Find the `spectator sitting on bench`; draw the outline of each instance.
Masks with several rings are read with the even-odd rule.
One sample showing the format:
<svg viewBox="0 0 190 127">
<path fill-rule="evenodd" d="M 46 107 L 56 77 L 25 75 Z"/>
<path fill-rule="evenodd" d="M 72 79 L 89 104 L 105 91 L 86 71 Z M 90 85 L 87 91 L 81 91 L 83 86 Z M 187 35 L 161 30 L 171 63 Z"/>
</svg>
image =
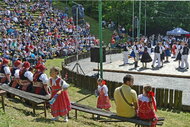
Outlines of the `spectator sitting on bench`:
<svg viewBox="0 0 190 127">
<path fill-rule="evenodd" d="M 9 60 L 4 58 L 3 59 L 3 60 L 0 66 L 0 83 L 8 83 L 8 85 L 11 81 L 10 77 L 11 75 L 10 69 L 8 65 L 9 64 Z"/>
<path fill-rule="evenodd" d="M 114 97 L 116 106 L 116 111 L 118 116 L 127 117 L 129 118 L 137 116 L 136 115 L 136 111 L 138 108 L 138 104 L 137 95 L 135 90 L 131 89 L 131 85 L 132 86 L 134 81 L 134 77 L 131 75 L 126 75 L 123 79 L 123 85 L 115 89 L 114 93 Z"/>
<path fill-rule="evenodd" d="M 46 74 L 45 75 L 45 71 L 47 68 L 43 65 L 41 64 L 36 67 L 37 71 L 34 73 L 33 78 L 33 83 L 34 93 L 42 95 L 50 95 L 49 91 L 48 90 L 48 84 L 47 86 L 48 82 L 48 78 Z"/>
<path fill-rule="evenodd" d="M 33 78 L 33 74 L 30 70 L 29 72 L 30 67 L 30 63 L 29 62 L 25 62 L 24 61 L 23 66 L 20 71 L 19 74 L 20 80 L 19 81 L 20 89 L 28 92 L 32 92 L 32 86 Z"/>
<path fill-rule="evenodd" d="M 150 127 L 156 127 L 156 123 L 157 117 L 155 113 L 155 111 L 157 111 L 156 105 L 156 101 L 154 97 L 154 93 L 150 90 L 153 88 L 149 85 L 145 85 L 147 86 L 144 86 L 143 90 L 143 94 L 140 94 L 138 97 L 138 102 L 139 106 L 137 114 L 137 116 L 141 119 L 154 121 L 152 122 L 152 126 Z"/>
<path fill-rule="evenodd" d="M 11 70 L 12 82 L 11 80 L 10 86 L 14 88 L 18 88 L 19 86 L 19 81 L 20 77 L 19 76 L 19 72 L 22 66 L 22 62 L 20 60 L 16 60 L 14 63 L 14 66 Z"/>
</svg>

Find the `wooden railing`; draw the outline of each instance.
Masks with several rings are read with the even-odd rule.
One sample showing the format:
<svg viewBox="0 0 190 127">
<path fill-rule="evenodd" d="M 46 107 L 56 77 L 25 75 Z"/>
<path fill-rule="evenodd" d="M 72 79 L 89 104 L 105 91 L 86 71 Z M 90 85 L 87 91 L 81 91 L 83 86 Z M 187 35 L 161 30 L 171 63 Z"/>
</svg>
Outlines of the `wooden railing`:
<svg viewBox="0 0 190 127">
<path fill-rule="evenodd" d="M 182 92 L 181 90 L 177 90 L 164 88 L 153 88 L 153 90 L 155 93 L 156 100 L 157 102 L 157 106 L 161 108 L 165 108 L 181 110 L 190 110 L 189 106 L 185 105 L 184 107 L 182 104 Z M 64 66 L 72 62 L 76 61 L 76 56 L 72 56 L 65 59 L 65 60 L 62 64 L 62 72 L 61 72 L 63 77 L 64 77 L 66 73 L 68 76 L 68 82 L 75 84 L 78 87 L 80 87 L 88 90 L 92 92 L 97 88 L 97 79 L 93 77 L 83 75 L 70 70 Z M 109 90 L 109 94 L 108 92 L 110 98 L 113 98 L 114 89 L 122 85 L 122 83 L 108 80 L 106 80 L 107 85 Z M 142 94 L 143 88 L 143 86 L 139 85 L 134 85 L 133 88 L 137 93 L 137 95 Z M 91 55 L 88 53 L 83 54 L 79 55 L 79 59 L 82 59 L 87 58 Z M 108 53 L 108 54 L 112 54 L 121 52 L 122 51 L 113 50 L 113 51 Z"/>
</svg>

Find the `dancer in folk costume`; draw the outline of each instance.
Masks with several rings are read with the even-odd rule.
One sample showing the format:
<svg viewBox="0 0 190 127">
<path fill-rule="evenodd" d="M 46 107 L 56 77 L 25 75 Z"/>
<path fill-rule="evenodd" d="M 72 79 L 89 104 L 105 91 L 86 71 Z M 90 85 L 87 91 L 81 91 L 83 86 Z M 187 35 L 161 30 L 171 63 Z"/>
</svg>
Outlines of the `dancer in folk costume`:
<svg viewBox="0 0 190 127">
<path fill-rule="evenodd" d="M 33 73 L 29 70 L 30 68 L 30 63 L 28 62 L 24 62 L 23 65 L 24 66 L 20 69 L 19 74 L 20 79 L 19 80 L 19 85 L 20 89 L 28 92 L 32 92 L 32 87 L 33 77 Z"/>
<path fill-rule="evenodd" d="M 182 56 L 181 52 L 182 48 L 182 43 L 180 42 L 178 42 L 177 49 L 177 54 L 176 61 L 178 61 L 178 68 L 182 68 L 180 66 L 181 60 L 181 56 Z"/>
<path fill-rule="evenodd" d="M 0 66 L 0 83 L 8 83 L 8 85 L 11 81 L 11 77 L 10 79 L 11 73 L 10 69 L 8 65 L 9 64 L 9 60 L 4 58 L 3 57 L 2 62 Z"/>
<path fill-rule="evenodd" d="M 20 60 L 16 60 L 14 63 L 14 66 L 11 70 L 12 82 L 11 80 L 10 86 L 14 88 L 19 88 L 19 81 L 20 77 L 19 76 L 19 72 L 22 66 L 22 62 Z"/>
<path fill-rule="evenodd" d="M 181 57 L 182 61 L 181 66 L 181 68 L 185 69 L 189 69 L 188 56 L 190 51 L 189 50 L 188 44 L 184 42 L 184 45 L 181 51 L 182 56 Z M 185 67 L 184 65 L 185 63 Z"/>
<path fill-rule="evenodd" d="M 41 65 L 38 65 L 36 69 L 38 70 L 34 73 L 33 80 L 33 85 L 34 93 L 42 95 L 50 95 L 49 91 L 48 90 L 48 78 L 46 74 L 45 75 L 45 70 L 47 69 L 44 65 L 40 64 Z"/>
<path fill-rule="evenodd" d="M 154 95 L 154 93 L 150 90 L 152 89 L 151 86 L 147 85 L 145 86 L 144 86 L 143 90 L 143 94 L 139 95 L 138 98 L 138 103 L 139 107 L 137 113 L 137 115 L 140 119 L 153 121 L 151 127 L 156 127 L 157 119 L 158 119 L 155 113 L 157 111 L 156 102 Z"/>
<path fill-rule="evenodd" d="M 139 55 L 140 49 L 139 45 L 140 47 L 139 42 L 135 42 L 135 44 L 133 48 L 135 55 L 135 64 L 134 68 L 137 68 L 138 67 Z"/>
<path fill-rule="evenodd" d="M 124 48 L 123 55 L 123 65 L 128 64 L 128 52 L 129 50 L 128 43 L 126 42 L 123 47 Z"/>
<path fill-rule="evenodd" d="M 163 60 L 165 59 L 165 48 L 161 42 L 161 47 L 160 45 L 161 51 L 162 51 L 160 55 L 161 59 L 161 67 L 163 67 L 163 62 L 164 64 Z"/>
<path fill-rule="evenodd" d="M 97 103 L 97 108 L 104 109 L 109 111 L 110 106 L 111 108 L 110 100 L 108 94 L 108 87 L 106 86 L 106 82 L 103 80 L 99 78 L 97 81 L 98 87 L 98 94 L 99 92 Z"/>
<path fill-rule="evenodd" d="M 172 54 L 174 55 L 171 57 L 176 59 L 177 55 L 177 46 L 175 41 L 174 44 L 172 46 Z"/>
<path fill-rule="evenodd" d="M 164 62 L 169 62 L 168 59 L 169 56 L 171 56 L 170 47 L 169 42 L 166 42 L 164 46 L 165 47 L 165 51 L 166 61 Z"/>
<path fill-rule="evenodd" d="M 51 120 L 58 120 L 59 118 L 59 116 L 64 116 L 64 121 L 67 122 L 68 120 L 67 114 L 68 114 L 71 109 L 71 105 L 69 97 L 67 90 L 67 89 L 69 86 L 64 80 L 59 77 L 59 68 L 57 67 L 52 67 L 50 70 L 50 77 L 51 75 L 50 81 L 50 85 L 52 90 L 51 97 L 52 98 L 56 97 L 55 103 L 51 104 L 51 113 L 54 118 Z"/>
<path fill-rule="evenodd" d="M 154 49 L 154 59 L 152 65 L 153 68 L 156 61 L 157 59 L 158 61 L 158 67 L 161 67 L 160 63 L 161 65 L 161 61 L 162 47 L 161 49 L 162 43 L 157 43 L 156 47 Z"/>
<path fill-rule="evenodd" d="M 148 54 L 148 48 L 145 43 L 144 50 L 142 56 L 141 61 L 143 65 L 143 68 L 147 68 L 147 63 L 152 61 L 152 57 L 151 59 L 149 52 Z"/>
</svg>

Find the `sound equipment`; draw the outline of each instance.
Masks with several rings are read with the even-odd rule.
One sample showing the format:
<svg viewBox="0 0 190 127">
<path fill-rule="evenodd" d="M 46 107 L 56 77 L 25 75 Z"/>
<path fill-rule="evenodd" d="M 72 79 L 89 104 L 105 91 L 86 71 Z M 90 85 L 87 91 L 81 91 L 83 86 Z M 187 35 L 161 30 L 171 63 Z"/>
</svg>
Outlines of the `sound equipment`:
<svg viewBox="0 0 190 127">
<path fill-rule="evenodd" d="M 91 62 L 95 62 L 100 63 L 100 52 L 99 51 L 100 47 L 98 46 L 94 47 L 92 47 L 90 51 L 90 56 Z M 103 53 L 103 61 L 101 62 L 106 62 L 106 52 L 105 47 L 102 47 Z"/>
</svg>

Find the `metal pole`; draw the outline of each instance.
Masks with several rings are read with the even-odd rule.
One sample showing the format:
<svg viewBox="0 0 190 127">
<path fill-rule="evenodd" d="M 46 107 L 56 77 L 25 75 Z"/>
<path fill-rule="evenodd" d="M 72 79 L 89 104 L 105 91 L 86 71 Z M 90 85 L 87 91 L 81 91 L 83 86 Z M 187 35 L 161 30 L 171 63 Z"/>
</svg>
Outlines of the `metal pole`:
<svg viewBox="0 0 190 127">
<path fill-rule="evenodd" d="M 141 18 L 141 0 L 139 2 L 139 15 L 138 28 L 138 42 L 140 39 L 140 30 Z"/>
<path fill-rule="evenodd" d="M 102 48 L 102 0 L 99 0 L 98 8 L 99 12 L 99 33 L 100 47 L 100 51 L 99 49 L 100 55 L 100 77 L 103 78 L 103 63 L 102 65 L 103 60 L 103 56 L 102 53 L 103 55 Z"/>
<path fill-rule="evenodd" d="M 135 18 L 134 20 L 134 0 L 133 1 L 133 10 L 132 23 L 132 40 L 134 43 L 134 24 L 135 26 L 134 22 Z"/>
<path fill-rule="evenodd" d="M 147 26 L 146 17 L 147 17 L 146 10 L 146 0 L 145 1 L 145 23 L 144 34 L 146 37 L 146 24 Z"/>
<path fill-rule="evenodd" d="M 76 35 L 77 33 L 76 40 L 76 48 L 77 56 L 76 54 L 77 64 L 78 62 L 78 37 L 79 39 L 78 30 L 78 6 L 76 9 Z"/>
</svg>

